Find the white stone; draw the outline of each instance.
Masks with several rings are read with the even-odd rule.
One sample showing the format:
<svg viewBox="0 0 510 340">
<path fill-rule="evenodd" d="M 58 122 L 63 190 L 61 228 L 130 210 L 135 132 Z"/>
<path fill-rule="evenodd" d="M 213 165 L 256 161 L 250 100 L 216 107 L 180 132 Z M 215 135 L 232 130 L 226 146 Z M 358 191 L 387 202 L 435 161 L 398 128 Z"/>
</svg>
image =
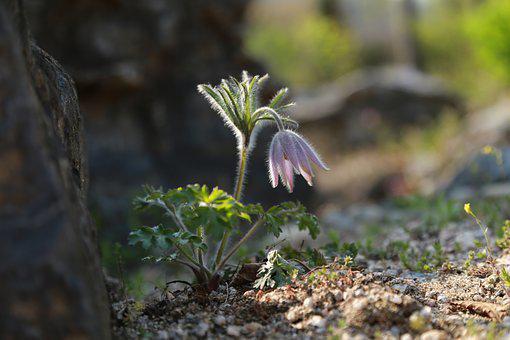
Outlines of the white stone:
<svg viewBox="0 0 510 340">
<path fill-rule="evenodd" d="M 213 320 L 216 325 L 221 326 L 225 325 L 226 323 L 226 318 L 222 315 L 218 315 L 216 316 L 215 316 Z"/>
<path fill-rule="evenodd" d="M 424 333 L 420 336 L 420 340 L 446 340 L 449 338 L 446 332 L 445 332 L 441 330 L 430 330 Z"/>
<path fill-rule="evenodd" d="M 313 315 L 310 319 L 310 325 L 314 326 L 318 328 L 322 328 L 326 326 L 326 321 L 322 316 L 318 315 Z"/>
<path fill-rule="evenodd" d="M 228 335 L 235 337 L 239 337 L 241 334 L 241 328 L 239 326 L 231 325 L 229 326 L 228 326 L 226 331 Z"/>
<path fill-rule="evenodd" d="M 390 294 L 389 301 L 391 302 L 398 305 L 398 304 L 402 304 L 403 301 L 401 296 L 392 294 L 391 296 Z"/>
<path fill-rule="evenodd" d="M 291 308 L 286 314 L 286 318 L 291 322 L 293 322 L 297 321 L 301 317 L 296 308 Z"/>
<path fill-rule="evenodd" d="M 196 327 L 195 332 L 199 337 L 204 337 L 209 329 L 209 324 L 203 321 L 200 321 Z"/>
<path fill-rule="evenodd" d="M 439 302 L 442 302 L 443 303 L 448 301 L 448 298 L 443 294 L 439 294 L 437 298 L 438 303 Z"/>
<path fill-rule="evenodd" d="M 314 302 L 312 297 L 307 297 L 304 301 L 303 303 L 303 307 L 311 309 L 315 308 L 314 307 Z"/>
<path fill-rule="evenodd" d="M 169 335 L 168 331 L 164 330 L 159 330 L 161 331 L 158 331 L 157 335 L 157 339 L 160 340 L 166 340 L 170 339 L 170 335 Z"/>
</svg>

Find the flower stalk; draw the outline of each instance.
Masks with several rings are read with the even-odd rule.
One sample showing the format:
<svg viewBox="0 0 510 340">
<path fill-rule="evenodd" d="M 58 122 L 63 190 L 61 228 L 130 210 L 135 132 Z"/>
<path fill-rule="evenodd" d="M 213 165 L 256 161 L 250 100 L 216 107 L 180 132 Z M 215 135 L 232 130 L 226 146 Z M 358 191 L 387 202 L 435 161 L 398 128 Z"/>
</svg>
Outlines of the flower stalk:
<svg viewBox="0 0 510 340">
<path fill-rule="evenodd" d="M 246 170 L 248 159 L 248 151 L 246 146 L 243 146 L 239 153 L 239 162 L 238 171 L 235 184 L 234 193 L 234 198 L 238 201 L 240 201 L 242 195 L 242 191 L 244 186 L 244 182 L 246 174 Z M 222 237 L 217 253 L 215 260 L 215 268 L 218 268 L 225 248 L 228 243 L 230 236 L 230 232 L 227 230 L 225 230 Z"/>
<path fill-rule="evenodd" d="M 262 217 L 254 224 L 253 225 L 246 233 L 232 248 L 227 254 L 223 260 L 218 264 L 213 273 L 213 276 L 219 272 L 224 266 L 227 262 L 237 251 L 241 246 L 243 244 L 253 235 L 258 228 L 259 226 L 263 224 L 265 219 Z"/>
</svg>

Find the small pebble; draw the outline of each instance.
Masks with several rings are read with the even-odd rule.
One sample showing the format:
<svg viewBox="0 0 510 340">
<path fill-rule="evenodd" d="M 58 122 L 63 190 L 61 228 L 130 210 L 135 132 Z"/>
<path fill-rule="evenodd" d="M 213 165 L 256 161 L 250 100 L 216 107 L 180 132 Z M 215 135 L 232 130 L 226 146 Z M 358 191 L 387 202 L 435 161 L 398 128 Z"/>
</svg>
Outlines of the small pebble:
<svg viewBox="0 0 510 340">
<path fill-rule="evenodd" d="M 195 329 L 195 333 L 200 337 L 204 337 L 209 329 L 209 324 L 203 321 L 202 321 L 200 322 L 199 322 Z"/>
<path fill-rule="evenodd" d="M 337 290 L 333 292 L 335 299 L 338 302 L 343 301 L 343 292 L 341 290 Z"/>
<path fill-rule="evenodd" d="M 213 321 L 216 325 L 221 326 L 225 325 L 226 323 L 226 318 L 222 315 L 218 315 L 214 317 Z"/>
<path fill-rule="evenodd" d="M 391 269 L 389 270 L 387 270 L 386 273 L 387 275 L 392 276 L 397 276 L 398 274 L 397 270 Z"/>
<path fill-rule="evenodd" d="M 505 327 L 510 328 L 510 316 L 506 316 L 502 321 L 502 323 Z"/>
<path fill-rule="evenodd" d="M 389 301 L 391 302 L 398 305 L 402 303 L 403 301 L 401 296 L 392 294 L 391 296 L 390 294 Z"/>
<path fill-rule="evenodd" d="M 427 291 L 425 294 L 425 298 L 434 298 L 437 294 L 436 292 L 432 291 Z"/>
<path fill-rule="evenodd" d="M 326 326 L 326 321 L 322 316 L 318 315 L 313 315 L 310 320 L 310 325 L 314 326 L 318 328 L 322 328 Z"/>
<path fill-rule="evenodd" d="M 166 340 L 170 339 L 170 335 L 169 335 L 168 331 L 164 330 L 159 330 L 161 331 L 158 331 L 157 335 L 157 339 L 160 340 Z"/>
<path fill-rule="evenodd" d="M 296 309 L 295 308 L 291 308 L 286 314 L 286 318 L 291 322 L 295 322 L 295 321 L 299 320 L 300 316 L 300 315 Z"/>
<path fill-rule="evenodd" d="M 263 327 L 260 323 L 254 322 L 250 322 L 244 326 L 244 330 L 249 333 L 254 333 L 261 329 Z"/>
<path fill-rule="evenodd" d="M 231 325 L 229 326 L 228 326 L 226 331 L 228 335 L 235 337 L 239 337 L 241 334 L 241 328 L 239 326 Z"/>
<path fill-rule="evenodd" d="M 243 297 L 248 298 L 254 298 L 256 294 L 257 293 L 253 290 L 249 290 L 244 293 L 243 292 Z"/>
<path fill-rule="evenodd" d="M 313 309 L 314 307 L 314 302 L 312 297 L 308 297 L 304 300 L 303 305 L 303 307 L 310 309 Z"/>
<path fill-rule="evenodd" d="M 444 303 L 448 301 L 448 299 L 445 295 L 441 294 L 440 293 L 437 297 L 437 301 L 443 303 Z"/>
<path fill-rule="evenodd" d="M 397 284 L 392 286 L 393 288 L 401 293 L 405 293 L 406 291 L 409 287 L 409 285 L 405 284 Z"/>
<path fill-rule="evenodd" d="M 431 319 L 432 315 L 432 310 L 429 306 L 425 306 L 420 310 L 420 314 L 424 317 L 428 319 Z"/>
<path fill-rule="evenodd" d="M 363 298 L 359 299 L 355 299 L 352 304 L 352 308 L 356 310 L 361 310 L 365 308 L 368 304 L 368 300 L 366 298 Z"/>
<path fill-rule="evenodd" d="M 420 340 L 446 340 L 449 338 L 447 333 L 441 330 L 430 330 L 424 333 L 420 336 Z"/>
<path fill-rule="evenodd" d="M 364 291 L 362 289 L 358 289 L 354 292 L 354 296 L 357 297 L 362 296 L 364 295 Z"/>
<path fill-rule="evenodd" d="M 425 301 L 424 304 L 426 304 L 426 305 L 431 307 L 435 307 L 437 304 L 435 300 L 430 299 L 430 300 Z"/>
<path fill-rule="evenodd" d="M 400 331 L 399 327 L 395 326 L 394 326 L 390 328 L 390 332 L 392 336 L 396 337 L 398 340 L 399 334 L 400 336 Z"/>
</svg>

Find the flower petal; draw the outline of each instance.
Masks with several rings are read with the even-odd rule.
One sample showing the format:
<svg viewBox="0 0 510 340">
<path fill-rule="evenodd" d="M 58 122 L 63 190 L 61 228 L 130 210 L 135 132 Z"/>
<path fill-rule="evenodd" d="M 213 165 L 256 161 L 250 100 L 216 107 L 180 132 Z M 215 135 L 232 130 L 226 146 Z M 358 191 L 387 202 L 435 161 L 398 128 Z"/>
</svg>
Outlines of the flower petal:
<svg viewBox="0 0 510 340">
<path fill-rule="evenodd" d="M 299 160 L 298 156 L 297 143 L 298 143 L 293 134 L 289 133 L 289 130 L 278 132 L 281 133 L 281 142 L 285 158 L 289 160 L 298 174 L 299 172 Z"/>
<path fill-rule="evenodd" d="M 308 158 L 314 163 L 318 166 L 325 170 L 330 170 L 325 163 L 321 160 L 319 155 L 307 141 L 302 137 L 296 134 L 298 136 L 299 136 L 298 140 L 300 145 L 305 152 Z"/>
<path fill-rule="evenodd" d="M 288 191 L 292 193 L 294 185 L 294 178 L 293 167 L 290 161 L 286 160 L 284 160 L 281 167 L 281 171 L 282 183 L 283 181 L 286 187 L 287 187 Z"/>
<path fill-rule="evenodd" d="M 307 155 L 301 144 L 298 144 L 299 154 L 298 152 L 299 162 L 299 167 L 301 175 L 302 175 L 310 186 L 314 185 L 313 184 L 312 179 L 314 176 L 314 174 L 310 164 L 308 160 Z"/>
<path fill-rule="evenodd" d="M 273 188 L 275 188 L 278 184 L 278 166 L 279 160 L 283 158 L 283 153 L 281 149 L 281 145 L 275 137 L 273 139 L 270 145 L 268 161 L 270 181 Z"/>
</svg>

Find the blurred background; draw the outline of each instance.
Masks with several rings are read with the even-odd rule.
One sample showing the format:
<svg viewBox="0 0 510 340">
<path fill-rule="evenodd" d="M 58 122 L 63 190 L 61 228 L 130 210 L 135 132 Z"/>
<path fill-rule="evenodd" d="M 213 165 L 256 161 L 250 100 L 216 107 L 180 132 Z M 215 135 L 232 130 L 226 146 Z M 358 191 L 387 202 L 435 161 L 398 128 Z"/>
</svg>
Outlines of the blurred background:
<svg viewBox="0 0 510 340">
<path fill-rule="evenodd" d="M 85 121 L 90 177 L 89 204 L 97 224 L 104 264 L 114 275 L 119 251 L 128 269 L 139 265 L 139 255 L 115 244 L 125 245 L 130 226 L 138 224 L 138 217 L 132 211 L 131 201 L 145 183 L 166 188 L 198 182 L 231 190 L 236 167 L 235 140 L 196 90 L 198 83 L 215 84 L 228 75 L 239 76 L 244 68 L 252 74 L 271 74 L 264 101 L 280 86 L 288 86 L 297 105 L 292 114 L 301 124 L 301 132 L 317 147 L 332 170 L 318 175 L 316 186 L 311 189 L 300 178 L 295 194 L 289 195 L 281 186 L 274 191 L 268 183 L 265 159 L 268 140 L 275 129 L 265 128 L 252 159 L 245 200 L 266 204 L 298 198 L 325 219 L 350 206 L 384 201 L 398 196 L 442 194 L 454 197 L 505 195 L 508 191 L 510 118 L 510 0 L 143 0 L 27 0 L 25 4 L 32 33 L 39 46 L 58 59 L 75 80 Z"/>
</svg>

